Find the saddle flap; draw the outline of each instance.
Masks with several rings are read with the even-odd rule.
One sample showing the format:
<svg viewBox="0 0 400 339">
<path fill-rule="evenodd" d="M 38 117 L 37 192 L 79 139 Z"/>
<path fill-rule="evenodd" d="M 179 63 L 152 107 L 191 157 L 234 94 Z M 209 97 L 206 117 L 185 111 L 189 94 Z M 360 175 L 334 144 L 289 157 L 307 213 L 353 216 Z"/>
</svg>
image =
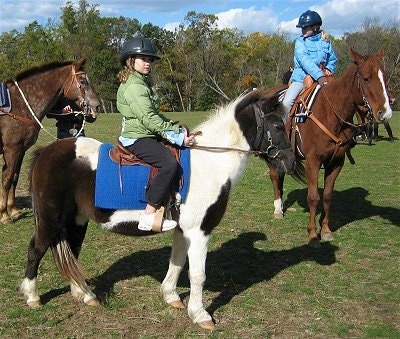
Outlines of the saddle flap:
<svg viewBox="0 0 400 339">
<path fill-rule="evenodd" d="M 1 107 L 3 111 L 7 112 L 7 113 L 11 111 L 11 99 L 9 90 L 7 87 L 6 83 L 2 82 L 0 84 L 0 107 Z"/>
</svg>

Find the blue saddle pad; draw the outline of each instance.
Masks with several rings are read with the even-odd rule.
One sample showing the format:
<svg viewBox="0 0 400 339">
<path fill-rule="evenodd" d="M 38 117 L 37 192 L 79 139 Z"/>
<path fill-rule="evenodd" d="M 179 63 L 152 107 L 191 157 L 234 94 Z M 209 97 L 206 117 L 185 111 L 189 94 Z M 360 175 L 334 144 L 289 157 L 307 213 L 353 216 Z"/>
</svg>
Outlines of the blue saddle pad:
<svg viewBox="0 0 400 339">
<path fill-rule="evenodd" d="M 109 151 L 115 146 L 107 143 L 103 143 L 100 148 L 96 174 L 95 197 L 95 206 L 99 208 L 112 209 L 126 209 L 137 210 L 144 209 L 147 203 L 145 197 L 145 191 L 148 183 L 150 172 L 150 167 L 142 165 L 123 165 L 121 166 L 110 159 Z M 183 173 L 183 184 L 179 191 L 182 197 L 182 202 L 184 202 L 188 191 L 190 172 L 190 151 L 187 147 L 181 150 L 181 157 L 180 162 Z M 122 180 L 122 191 L 120 185 L 120 172 Z"/>
</svg>

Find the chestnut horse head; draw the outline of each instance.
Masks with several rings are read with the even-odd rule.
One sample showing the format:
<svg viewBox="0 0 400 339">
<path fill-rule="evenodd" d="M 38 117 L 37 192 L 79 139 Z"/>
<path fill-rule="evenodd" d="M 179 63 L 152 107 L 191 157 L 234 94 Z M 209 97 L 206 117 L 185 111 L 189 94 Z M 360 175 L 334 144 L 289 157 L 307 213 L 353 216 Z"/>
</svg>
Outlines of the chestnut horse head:
<svg viewBox="0 0 400 339">
<path fill-rule="evenodd" d="M 384 122 L 391 118 L 392 114 L 386 81 L 386 75 L 383 67 L 382 60 L 384 53 L 382 49 L 373 55 L 366 56 L 362 56 L 352 48 L 349 48 L 356 66 L 355 73 L 357 84 L 360 94 L 362 97 L 362 103 L 373 115 L 376 122 Z"/>
</svg>

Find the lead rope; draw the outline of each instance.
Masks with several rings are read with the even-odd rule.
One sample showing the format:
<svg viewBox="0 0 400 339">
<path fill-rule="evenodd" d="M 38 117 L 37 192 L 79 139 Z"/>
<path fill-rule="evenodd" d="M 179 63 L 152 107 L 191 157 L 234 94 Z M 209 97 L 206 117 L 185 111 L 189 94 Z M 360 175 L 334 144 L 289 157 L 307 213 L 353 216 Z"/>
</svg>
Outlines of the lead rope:
<svg viewBox="0 0 400 339">
<path fill-rule="evenodd" d="M 83 112 L 77 112 L 76 111 L 75 116 L 78 116 L 80 114 L 84 115 L 84 119 L 83 119 L 81 128 L 77 131 L 78 132 L 74 134 L 73 137 L 76 137 L 80 135 L 84 129 L 85 125 L 85 116 Z"/>
<path fill-rule="evenodd" d="M 18 84 L 16 80 L 14 80 L 14 82 L 20 93 L 25 103 L 34 119 L 40 127 L 42 129 L 49 135 L 53 138 L 56 139 L 57 139 L 55 136 L 48 131 L 47 130 L 42 124 L 35 114 L 28 102 L 24 94 Z"/>
</svg>

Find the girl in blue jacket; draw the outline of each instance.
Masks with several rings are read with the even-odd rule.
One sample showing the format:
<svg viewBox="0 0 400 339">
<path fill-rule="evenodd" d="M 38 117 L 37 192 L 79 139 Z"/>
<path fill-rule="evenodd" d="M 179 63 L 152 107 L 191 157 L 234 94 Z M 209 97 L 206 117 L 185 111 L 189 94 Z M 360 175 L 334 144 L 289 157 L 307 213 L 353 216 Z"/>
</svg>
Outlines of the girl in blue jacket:
<svg viewBox="0 0 400 339">
<path fill-rule="evenodd" d="M 323 87 L 327 82 L 326 76 L 332 75 L 336 68 L 337 58 L 332 45 L 325 37 L 323 32 L 320 28 L 322 24 L 322 20 L 319 14 L 314 11 L 308 10 L 300 16 L 297 26 L 302 29 L 302 35 L 296 39 L 294 51 L 294 69 L 290 79 L 291 83 L 285 95 L 283 102 L 286 108 L 288 115 L 297 96 L 304 87 L 303 80 L 308 74 Z"/>
</svg>

